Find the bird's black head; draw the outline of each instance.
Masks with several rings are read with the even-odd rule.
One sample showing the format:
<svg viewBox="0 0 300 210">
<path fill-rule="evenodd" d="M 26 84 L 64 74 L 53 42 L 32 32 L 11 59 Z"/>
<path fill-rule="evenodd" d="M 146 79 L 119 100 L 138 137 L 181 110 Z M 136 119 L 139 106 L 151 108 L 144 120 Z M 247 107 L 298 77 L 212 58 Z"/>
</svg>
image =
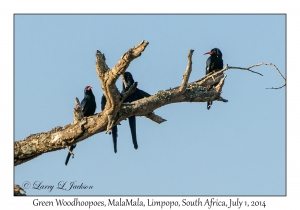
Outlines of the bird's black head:
<svg viewBox="0 0 300 210">
<path fill-rule="evenodd" d="M 125 72 L 123 75 L 123 88 L 127 88 L 131 86 L 132 84 L 133 86 L 134 80 L 132 74 L 129 72 Z"/>
<path fill-rule="evenodd" d="M 222 58 L 222 51 L 221 53 L 220 49 L 216 48 L 214 48 L 209 52 L 204 53 L 204 56 L 206 54 L 210 54 L 211 56 L 215 56 L 221 58 Z"/>
<path fill-rule="evenodd" d="M 92 91 L 92 86 L 86 86 L 84 90 L 84 94 L 90 95 L 93 94 Z"/>
</svg>

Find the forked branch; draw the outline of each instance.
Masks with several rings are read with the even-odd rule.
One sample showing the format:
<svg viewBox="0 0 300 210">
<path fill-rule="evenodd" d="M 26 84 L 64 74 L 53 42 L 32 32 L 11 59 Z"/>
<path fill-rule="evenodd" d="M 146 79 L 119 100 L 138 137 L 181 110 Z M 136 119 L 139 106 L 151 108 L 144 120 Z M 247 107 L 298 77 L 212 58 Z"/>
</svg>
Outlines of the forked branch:
<svg viewBox="0 0 300 210">
<path fill-rule="evenodd" d="M 179 90 L 180 94 L 181 93 L 186 90 L 188 79 L 189 81 L 190 74 L 192 70 L 192 57 L 194 50 L 190 50 L 188 56 L 188 63 L 184 76 L 183 74 L 183 78 L 181 86 Z"/>
<path fill-rule="evenodd" d="M 247 70 L 253 73 L 262 74 L 249 70 L 253 67 L 261 65 L 273 65 L 277 70 L 281 74 L 275 65 L 262 63 L 251 66 L 247 68 L 233 67 L 226 66 L 224 69 L 207 75 L 200 79 L 194 82 L 188 83 L 189 77 L 192 70 L 192 58 L 193 50 L 190 50 L 188 56 L 188 64 L 183 77 L 182 84 L 177 87 L 168 89 L 163 91 L 159 91 L 154 95 L 129 103 L 122 103 L 125 98 L 136 88 L 137 83 L 125 93 L 120 93 L 115 84 L 120 75 L 124 73 L 130 64 L 131 61 L 140 56 L 148 44 L 148 42 L 143 41 L 124 54 L 115 66 L 111 69 L 107 66 L 104 54 L 99 51 L 96 54 L 96 71 L 98 76 L 105 96 L 107 100 L 105 108 L 102 112 L 86 118 L 82 118 L 79 100 L 76 98 L 74 112 L 74 121 L 71 123 L 62 127 L 58 126 L 49 131 L 30 135 L 23 140 L 14 143 L 14 166 L 19 165 L 37 157 L 41 154 L 67 148 L 65 147 L 75 144 L 101 132 L 109 130 L 112 126 L 116 125 L 121 121 L 133 115 L 140 116 L 144 116 L 153 121 L 159 123 L 167 121 L 154 113 L 154 110 L 169 104 L 183 102 L 198 102 L 217 101 L 228 102 L 228 100 L 221 97 L 222 89 L 226 77 L 223 72 L 229 69 L 236 69 Z M 219 83 L 215 88 L 207 89 L 207 85 Z"/>
</svg>

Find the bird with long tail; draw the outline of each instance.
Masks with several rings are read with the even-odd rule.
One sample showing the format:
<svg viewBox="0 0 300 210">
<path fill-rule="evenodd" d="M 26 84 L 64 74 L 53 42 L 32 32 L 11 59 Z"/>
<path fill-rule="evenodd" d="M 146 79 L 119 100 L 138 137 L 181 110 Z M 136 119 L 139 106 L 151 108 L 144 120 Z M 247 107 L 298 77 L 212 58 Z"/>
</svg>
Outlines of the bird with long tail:
<svg viewBox="0 0 300 210">
<path fill-rule="evenodd" d="M 85 118 L 91 116 L 95 113 L 96 108 L 96 104 L 95 97 L 92 91 L 92 87 L 90 86 L 86 86 L 84 90 L 84 97 L 82 101 L 81 102 L 81 107 L 83 115 Z M 74 145 L 70 146 L 68 155 L 67 156 L 65 163 L 66 166 L 68 163 L 73 150 L 75 149 L 76 145 L 75 143 Z"/>
<path fill-rule="evenodd" d="M 135 91 L 124 100 L 123 103 L 129 103 L 143 98 L 151 96 L 151 95 L 144 91 L 137 88 L 136 87 Z M 131 132 L 132 137 L 132 141 L 135 149 L 138 149 L 138 146 L 136 132 L 136 118 L 134 115 L 129 117 L 129 124 Z M 122 92 L 124 92 L 128 90 L 134 83 L 135 82 L 131 73 L 126 71 L 123 75 L 124 80 L 123 83 L 123 88 Z M 117 140 L 118 134 L 117 125 L 115 125 L 112 129 L 112 136 L 114 148 L 114 152 L 117 153 Z M 101 103 L 101 107 L 102 111 L 104 110 L 106 103 L 106 99 L 104 95 L 102 97 Z"/>
<path fill-rule="evenodd" d="M 206 75 L 212 72 L 215 72 L 220 70 L 223 69 L 223 64 L 222 53 L 219 48 L 214 48 L 210 51 L 203 54 L 208 54 L 211 56 L 207 59 L 206 63 L 206 67 L 205 72 L 206 70 Z M 208 101 L 210 102 L 207 102 L 207 109 L 209 110 L 211 107 L 213 102 L 212 101 Z M 218 84 L 218 83 L 211 85 L 214 86 Z"/>
</svg>

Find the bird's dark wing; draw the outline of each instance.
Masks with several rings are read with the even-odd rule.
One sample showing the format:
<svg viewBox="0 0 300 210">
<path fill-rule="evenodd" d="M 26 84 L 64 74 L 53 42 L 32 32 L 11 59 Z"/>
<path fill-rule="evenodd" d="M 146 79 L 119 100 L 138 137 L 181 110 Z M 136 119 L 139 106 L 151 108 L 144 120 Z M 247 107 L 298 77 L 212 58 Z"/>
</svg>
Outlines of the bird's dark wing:
<svg viewBox="0 0 300 210">
<path fill-rule="evenodd" d="M 117 139 L 118 133 L 117 135 L 118 130 L 117 129 L 117 125 L 113 127 L 112 128 L 112 136 L 114 148 L 114 152 L 117 153 Z"/>
<path fill-rule="evenodd" d="M 69 151 L 66 159 L 65 164 L 66 165 L 67 165 L 69 161 L 71 154 Z M 77 144 L 73 145 L 70 147 L 70 150 L 71 152 L 75 149 L 76 145 Z"/>
<path fill-rule="evenodd" d="M 88 101 L 87 98 L 83 98 L 85 99 L 82 99 L 81 104 L 81 109 L 84 110 L 86 108 L 87 102 Z"/>
<path fill-rule="evenodd" d="M 220 70 L 223 69 L 223 59 L 221 57 L 220 62 Z"/>
<path fill-rule="evenodd" d="M 135 116 L 131 116 L 130 118 L 129 116 L 129 123 L 132 136 L 132 141 L 134 145 L 134 148 L 137 149 L 138 149 L 137 139 L 136 134 L 136 118 Z"/>
<path fill-rule="evenodd" d="M 136 88 L 136 90 L 137 100 L 142 99 L 142 98 L 151 96 L 151 95 L 144 91 L 140 89 Z"/>
<path fill-rule="evenodd" d="M 93 115 L 96 109 L 96 105 L 95 96 L 94 96 L 90 86 L 87 86 L 84 90 L 84 97 L 82 101 L 81 102 L 81 106 L 82 112 L 84 117 L 87 117 Z M 70 147 L 65 163 L 65 165 L 67 165 L 71 155 L 71 153 L 76 146 L 76 144 L 75 144 Z"/>
<path fill-rule="evenodd" d="M 210 73 L 211 65 L 211 55 L 206 61 L 206 70 L 205 68 L 206 74 Z"/>
<path fill-rule="evenodd" d="M 103 95 L 101 101 L 101 110 L 103 111 L 105 107 L 106 103 L 106 98 L 104 94 Z"/>
<path fill-rule="evenodd" d="M 81 102 L 81 106 L 83 114 L 86 117 L 91 116 L 95 113 L 96 107 L 96 103 L 95 98 L 92 92 L 90 90 L 89 94 L 85 94 L 85 95 L 82 101 Z"/>
<path fill-rule="evenodd" d="M 218 71 L 222 69 L 223 69 L 223 59 L 219 57 L 214 61 L 214 66 L 212 70 Z"/>
<path fill-rule="evenodd" d="M 87 98 L 84 98 L 81 102 L 81 106 L 83 113 L 85 113 L 87 108 L 88 101 Z"/>
<path fill-rule="evenodd" d="M 222 57 L 218 57 L 217 59 L 212 57 L 210 57 L 207 59 L 206 66 L 206 74 L 207 74 L 215 70 L 216 71 L 223 69 L 223 61 Z M 207 103 L 207 109 L 208 111 L 211 107 L 213 103 L 214 102 L 210 101 L 208 102 Z M 219 83 L 215 83 L 215 84 L 212 85 L 215 86 Z"/>
</svg>

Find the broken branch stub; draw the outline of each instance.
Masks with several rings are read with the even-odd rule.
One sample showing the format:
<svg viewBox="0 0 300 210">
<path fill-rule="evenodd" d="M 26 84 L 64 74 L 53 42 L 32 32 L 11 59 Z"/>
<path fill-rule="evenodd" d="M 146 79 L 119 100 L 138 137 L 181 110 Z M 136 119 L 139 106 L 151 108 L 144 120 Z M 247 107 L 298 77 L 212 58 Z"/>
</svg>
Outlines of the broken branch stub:
<svg viewBox="0 0 300 210">
<path fill-rule="evenodd" d="M 73 111 L 74 111 L 74 119 L 73 123 L 77 123 L 77 121 L 81 120 L 83 117 L 82 108 L 78 98 L 76 96 L 75 101 L 75 107 Z"/>
<path fill-rule="evenodd" d="M 184 92 L 187 86 L 187 83 L 189 79 L 191 71 L 192 71 L 192 57 L 194 50 L 190 50 L 188 56 L 188 63 L 185 73 L 184 73 L 182 82 L 181 86 L 179 90 L 180 93 Z"/>
<path fill-rule="evenodd" d="M 144 116 L 153 121 L 159 123 L 167 121 L 154 113 L 154 110 L 169 104 L 183 102 L 199 102 L 218 101 L 227 102 L 228 100 L 221 97 L 222 89 L 224 85 L 226 76 L 222 73 L 231 68 L 240 68 L 238 67 L 228 67 L 228 65 L 220 71 L 206 75 L 198 81 L 188 83 L 189 76 L 192 70 L 192 50 L 188 53 L 188 64 L 181 85 L 177 87 L 159 91 L 154 95 L 129 103 L 122 104 L 122 98 L 125 98 L 135 87 L 122 95 L 117 88 L 115 83 L 119 76 L 124 73 L 132 60 L 140 56 L 145 49 L 148 43 L 143 41 L 135 47 L 131 48 L 128 52 L 124 54 L 118 63 L 111 69 L 107 66 L 104 55 L 98 50 L 96 54 L 96 71 L 101 83 L 101 86 L 107 99 L 107 103 L 103 112 L 96 114 L 85 119 L 80 120 L 80 104 L 78 99 L 76 99 L 74 111 L 74 121 L 62 127 L 58 126 L 49 131 L 39 133 L 30 135 L 22 140 L 14 142 L 14 164 L 15 166 L 31 160 L 45 153 L 63 149 L 86 139 L 98 133 L 106 131 L 108 127 L 118 124 L 121 121 L 134 115 L 139 116 Z M 205 86 L 214 83 L 218 82 L 217 86 L 209 90 Z M 252 65 L 257 66 L 262 64 Z"/>
<path fill-rule="evenodd" d="M 106 63 L 104 54 L 97 50 L 96 57 L 96 69 L 104 94 L 106 98 L 106 104 L 105 108 L 103 112 L 107 117 L 108 122 L 106 131 L 109 132 L 114 125 L 115 125 L 117 113 L 122 103 L 122 101 L 132 93 L 136 87 L 137 84 L 133 87 L 129 89 L 125 94 L 121 94 L 115 84 L 120 75 L 124 73 L 130 64 L 131 61 L 140 56 L 147 46 L 148 42 L 143 41 L 134 47 L 129 49 L 121 58 L 115 66 L 111 69 L 109 69 Z"/>
</svg>

